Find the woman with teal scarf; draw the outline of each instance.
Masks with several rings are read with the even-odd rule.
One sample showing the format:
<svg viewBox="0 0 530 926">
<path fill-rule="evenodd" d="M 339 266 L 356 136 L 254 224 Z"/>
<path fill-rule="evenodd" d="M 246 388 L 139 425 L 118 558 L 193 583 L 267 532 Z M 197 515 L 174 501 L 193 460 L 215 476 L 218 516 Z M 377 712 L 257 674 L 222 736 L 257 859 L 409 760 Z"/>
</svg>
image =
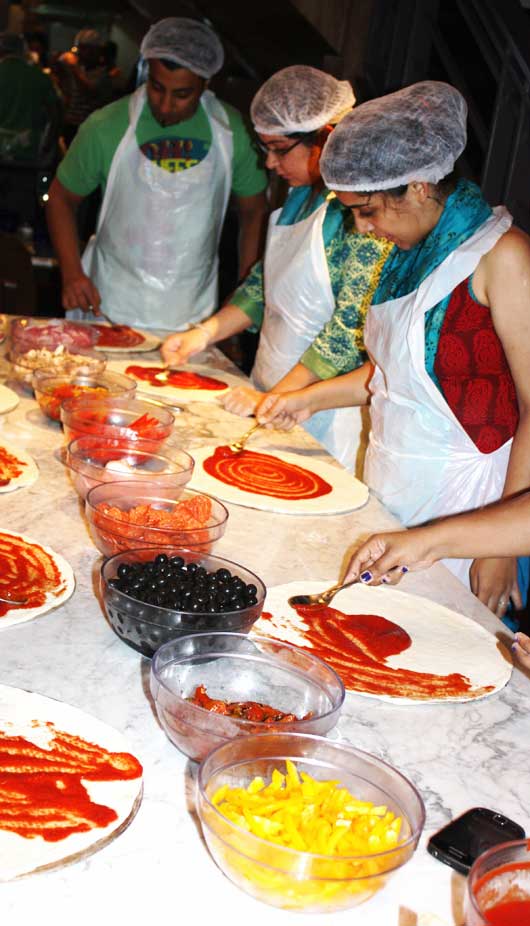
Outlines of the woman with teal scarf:
<svg viewBox="0 0 530 926">
<path fill-rule="evenodd" d="M 462 96 L 447 83 L 424 82 L 362 105 L 346 117 L 327 142 L 321 162 L 322 175 L 339 200 L 352 211 L 358 231 L 387 238 L 396 245 L 383 270 L 365 324 L 365 341 L 371 362 L 351 374 L 282 397 L 269 395 L 258 411 L 259 420 L 270 422 L 291 415 L 291 420 L 302 421 L 319 409 L 371 402 L 372 430 L 364 478 L 379 499 L 408 526 L 475 508 L 504 497 L 513 496 L 530 486 L 530 247 L 527 235 L 512 226 L 511 215 L 502 207 L 491 210 L 474 184 L 451 179 L 454 162 L 465 146 L 467 108 Z M 503 618 L 511 601 L 516 608 L 522 607 L 529 571 L 518 580 L 516 559 L 494 557 L 474 561 L 450 560 L 445 564 L 492 610 Z"/>
</svg>

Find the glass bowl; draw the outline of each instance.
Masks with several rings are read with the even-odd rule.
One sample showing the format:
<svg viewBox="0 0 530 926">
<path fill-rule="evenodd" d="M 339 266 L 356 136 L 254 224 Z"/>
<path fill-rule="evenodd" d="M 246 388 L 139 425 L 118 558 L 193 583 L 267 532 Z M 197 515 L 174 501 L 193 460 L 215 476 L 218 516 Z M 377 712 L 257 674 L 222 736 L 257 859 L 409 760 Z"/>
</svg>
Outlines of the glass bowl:
<svg viewBox="0 0 530 926">
<path fill-rule="evenodd" d="M 146 482 L 167 488 L 182 486 L 188 483 L 192 475 L 194 467 L 194 459 L 183 450 L 164 445 L 158 453 L 154 453 L 149 450 L 150 442 L 139 440 L 126 444 L 109 440 L 96 436 L 83 436 L 74 440 L 68 445 L 65 455 L 65 464 L 69 470 L 73 484 L 80 497 L 84 500 L 89 490 L 99 484 L 120 481 L 134 482 L 141 485 Z"/>
<path fill-rule="evenodd" d="M 85 510 L 95 545 L 105 557 L 132 549 L 149 546 L 161 553 L 169 546 L 210 552 L 214 544 L 225 532 L 229 513 L 224 505 L 212 496 L 189 489 L 162 486 L 150 483 L 141 484 L 124 481 L 98 485 L 91 489 L 86 497 Z M 185 503 L 188 510 L 179 520 L 185 521 L 186 526 L 173 525 L 168 527 L 153 526 L 153 520 L 159 522 L 167 517 L 167 513 L 173 513 L 179 503 Z M 128 512 L 141 506 L 149 506 L 144 510 L 137 511 L 129 518 L 135 518 L 134 522 L 116 514 L 112 509 Z M 153 509 L 160 511 L 160 515 L 153 515 Z"/>
<path fill-rule="evenodd" d="M 32 349 L 46 349 L 53 352 L 60 345 L 74 353 L 78 350 L 84 350 L 91 349 L 97 341 L 97 332 L 93 330 L 89 324 L 72 321 L 62 318 L 46 318 L 20 317 L 11 321 L 9 336 L 11 348 L 18 353 L 25 353 Z"/>
<path fill-rule="evenodd" d="M 194 761 L 201 761 L 214 748 L 238 736 L 270 731 L 270 724 L 217 713 L 190 702 L 198 686 L 203 686 L 211 699 L 232 702 L 256 702 L 274 707 L 287 714 L 294 714 L 299 719 L 275 723 L 274 728 L 325 735 L 336 725 L 345 696 L 343 683 L 333 669 L 320 659 L 289 644 L 257 636 L 251 639 L 239 633 L 215 632 L 182 637 L 164 645 L 155 654 L 151 668 L 151 689 L 160 722 L 171 742 Z"/>
<path fill-rule="evenodd" d="M 466 926 L 489 926 L 495 924 L 516 924 L 520 926 L 530 923 L 530 840 L 525 839 L 500 844 L 491 848 L 479 856 L 471 868 L 466 884 L 465 907 Z"/>
<path fill-rule="evenodd" d="M 12 347 L 9 351 L 9 358 L 11 363 L 10 378 L 31 389 L 33 378 L 36 372 L 42 370 L 52 374 L 65 374 L 76 373 L 89 375 L 97 375 L 103 372 L 106 366 L 106 358 L 104 354 L 87 349 L 69 349 L 61 345 L 52 350 L 45 347 L 41 348 L 33 348 L 25 352 L 19 352 Z"/>
<path fill-rule="evenodd" d="M 423 801 L 412 783 L 397 770 L 378 758 L 346 744 L 307 734 L 278 732 L 236 738 L 212 751 L 200 765 L 198 773 L 197 804 L 205 840 L 216 863 L 230 880 L 256 899 L 281 908 L 305 912 L 330 913 L 352 907 L 368 900 L 384 887 L 394 871 L 403 866 L 413 855 L 424 825 L 425 813 Z M 298 771 L 308 773 L 313 779 L 338 782 L 357 799 L 385 806 L 402 820 L 398 846 L 384 851 L 352 856 L 326 855 L 292 849 L 255 835 L 223 815 L 213 803 L 213 798 L 220 787 L 245 788 L 259 775 L 268 785 L 276 768 L 284 775 L 287 758 L 294 763 Z"/>
<path fill-rule="evenodd" d="M 121 396 L 125 398 L 132 398 L 136 390 L 136 381 L 122 374 L 106 371 L 93 374 L 77 370 L 61 374 L 51 373 L 47 370 L 37 370 L 33 376 L 32 383 L 36 399 L 43 413 L 53 420 L 60 421 L 60 412 L 62 403 L 67 400 L 80 397 L 95 398 L 114 396 Z"/>
<path fill-rule="evenodd" d="M 81 398 L 68 400 L 61 405 L 61 419 L 67 443 L 83 435 L 96 435 L 103 438 L 129 442 L 141 439 L 149 442 L 151 452 L 156 453 L 171 434 L 175 416 L 167 409 L 135 399 L 110 396 L 97 399 Z"/>
<path fill-rule="evenodd" d="M 114 631 L 125 643 L 143 655 L 150 658 L 160 646 L 181 636 L 188 637 L 191 633 L 224 630 L 242 633 L 247 632 L 259 617 L 262 611 L 266 592 L 265 586 L 259 577 L 241 565 L 219 557 L 206 555 L 193 551 L 169 547 L 162 550 L 170 557 L 181 556 L 187 564 L 193 563 L 209 572 L 225 569 L 240 577 L 244 584 L 255 584 L 257 602 L 244 608 L 228 612 L 206 613 L 176 610 L 140 601 L 114 587 L 109 582 L 116 576 L 121 565 L 144 563 L 154 559 L 159 550 L 148 548 L 132 550 L 112 557 L 104 562 L 101 568 L 100 585 L 106 613 Z"/>
</svg>

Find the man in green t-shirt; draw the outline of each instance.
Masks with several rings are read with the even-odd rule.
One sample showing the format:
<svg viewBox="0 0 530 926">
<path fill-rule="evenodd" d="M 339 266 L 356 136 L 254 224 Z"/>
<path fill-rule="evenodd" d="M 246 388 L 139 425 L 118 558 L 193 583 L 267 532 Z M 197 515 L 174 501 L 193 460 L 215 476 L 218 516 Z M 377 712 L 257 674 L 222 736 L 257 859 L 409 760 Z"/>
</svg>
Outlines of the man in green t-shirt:
<svg viewBox="0 0 530 926">
<path fill-rule="evenodd" d="M 149 64 L 148 82 L 133 94 L 94 113 L 84 122 L 60 167 L 50 190 L 48 222 L 63 274 L 63 306 L 68 310 L 102 310 L 118 323 L 173 330 L 198 324 L 215 310 L 217 299 L 217 253 L 220 233 L 230 193 L 235 195 L 240 217 L 240 273 L 243 277 L 258 257 L 266 211 L 266 175 L 258 165 L 258 157 L 239 112 L 217 100 L 207 88 L 208 79 L 223 66 L 223 49 L 216 35 L 202 23 L 184 18 L 170 18 L 153 25 L 143 40 L 140 52 Z M 75 211 L 80 201 L 98 186 L 105 192 L 95 240 L 88 245 L 81 264 L 75 224 Z"/>
<path fill-rule="evenodd" d="M 60 119 L 60 103 L 50 78 L 41 71 L 39 67 L 25 60 L 25 43 L 21 36 L 6 32 L 0 34 L 0 161 L 19 163 L 38 162 L 55 153 Z"/>
</svg>

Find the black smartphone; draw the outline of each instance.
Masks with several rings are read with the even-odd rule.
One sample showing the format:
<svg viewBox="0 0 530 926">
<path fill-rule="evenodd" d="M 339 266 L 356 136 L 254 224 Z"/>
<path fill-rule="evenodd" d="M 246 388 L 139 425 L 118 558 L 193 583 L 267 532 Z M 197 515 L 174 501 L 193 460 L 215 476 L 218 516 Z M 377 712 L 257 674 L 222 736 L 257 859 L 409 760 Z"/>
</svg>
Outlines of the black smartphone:
<svg viewBox="0 0 530 926">
<path fill-rule="evenodd" d="M 475 860 L 481 853 L 495 845 L 503 842 L 525 838 L 525 832 L 521 826 L 504 816 L 486 808 L 477 807 L 471 809 L 452 821 L 432 836 L 428 842 L 427 849 L 433 856 L 463 874 L 467 874 Z"/>
</svg>

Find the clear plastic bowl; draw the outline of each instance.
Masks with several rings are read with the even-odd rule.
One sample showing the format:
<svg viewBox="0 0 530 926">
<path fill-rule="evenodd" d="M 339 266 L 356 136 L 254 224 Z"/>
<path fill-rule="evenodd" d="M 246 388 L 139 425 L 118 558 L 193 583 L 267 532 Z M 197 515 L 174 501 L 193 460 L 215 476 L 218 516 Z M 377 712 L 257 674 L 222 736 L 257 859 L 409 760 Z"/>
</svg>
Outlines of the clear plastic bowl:
<svg viewBox="0 0 530 926">
<path fill-rule="evenodd" d="M 264 604 L 266 589 L 260 578 L 241 565 L 222 558 L 172 547 L 163 549 L 143 548 L 114 556 L 104 562 L 101 568 L 101 590 L 107 616 L 114 631 L 125 643 L 146 657 L 152 657 L 158 648 L 169 641 L 198 632 L 225 630 L 241 633 L 248 632 L 260 615 Z M 257 603 L 240 610 L 220 613 L 205 613 L 173 610 L 140 601 L 109 585 L 109 580 L 116 576 L 121 563 L 144 563 L 155 558 L 159 552 L 165 552 L 169 557 L 180 555 L 187 563 L 194 562 L 211 572 L 221 568 L 226 568 L 239 577 L 247 584 L 255 584 L 257 589 Z"/>
<path fill-rule="evenodd" d="M 180 638 L 162 646 L 155 655 L 151 667 L 151 688 L 160 722 L 171 742 L 194 761 L 201 761 L 213 749 L 235 737 L 270 731 L 271 725 L 234 717 L 224 716 L 189 702 L 197 687 L 204 686 L 210 698 L 233 702 L 255 701 L 298 716 L 298 721 L 275 723 L 273 728 L 324 735 L 336 725 L 345 696 L 343 683 L 333 669 L 319 658 L 288 644 L 258 636 L 251 639 L 238 633 L 202 633 Z"/>
<path fill-rule="evenodd" d="M 43 370 L 51 374 L 59 374 L 82 373 L 88 375 L 97 375 L 103 372 L 106 366 L 106 358 L 104 354 L 87 349 L 70 349 L 60 346 L 52 350 L 45 348 L 33 348 L 26 352 L 19 352 L 12 346 L 9 352 L 9 357 L 11 364 L 10 377 L 30 389 L 32 388 L 33 377 L 37 371 Z"/>
<path fill-rule="evenodd" d="M 480 855 L 472 866 L 466 883 L 465 912 L 467 926 L 487 926 L 496 922 L 517 923 L 521 926 L 526 926 L 530 921 L 530 840 L 526 839 L 502 843 L 489 849 Z M 501 914 L 502 906 L 507 904 L 511 907 L 511 919 L 503 918 Z M 493 918 L 494 911 L 497 918 Z"/>
<path fill-rule="evenodd" d="M 166 547 L 178 547 L 197 550 L 206 553 L 210 552 L 214 543 L 225 533 L 229 512 L 222 503 L 213 497 L 190 489 L 166 488 L 150 483 L 140 485 L 133 482 L 124 481 L 97 485 L 89 491 L 85 503 L 85 510 L 95 544 L 104 556 L 112 556 L 117 553 L 149 546 L 163 553 Z M 210 514 L 204 526 L 187 528 L 149 526 L 146 522 L 133 524 L 107 513 L 108 509 L 102 510 L 97 506 L 106 505 L 126 511 L 139 506 L 147 506 L 171 512 L 179 502 L 208 501 L 210 505 Z"/>
<path fill-rule="evenodd" d="M 99 484 L 128 481 L 141 485 L 147 482 L 166 488 L 172 488 L 183 486 L 189 482 L 194 468 L 194 460 L 189 454 L 182 450 L 166 445 L 157 453 L 153 453 L 149 450 L 150 442 L 145 446 L 144 441 L 139 440 L 125 444 L 103 439 L 97 436 L 83 436 L 72 441 L 66 449 L 65 462 L 76 490 L 84 501 L 90 489 Z"/>
<path fill-rule="evenodd" d="M 394 871 L 403 866 L 413 855 L 424 825 L 425 808 L 421 797 L 411 782 L 396 769 L 374 756 L 356 749 L 352 746 L 301 733 L 278 732 L 236 738 L 211 752 L 201 764 L 198 773 L 197 803 L 204 836 L 215 862 L 233 883 L 258 900 L 284 909 L 327 914 L 355 906 L 368 900 L 384 887 Z M 369 855 L 347 856 L 320 855 L 288 848 L 260 838 L 223 816 L 211 800 L 221 786 L 245 787 L 259 775 L 269 784 L 274 768 L 285 774 L 285 759 L 295 763 L 297 769 L 316 779 L 337 781 L 357 799 L 384 805 L 403 820 L 399 845 L 395 848 Z"/>
<path fill-rule="evenodd" d="M 53 420 L 60 421 L 60 412 L 63 402 L 76 397 L 97 398 L 115 396 L 121 396 L 125 398 L 132 398 L 136 390 L 136 381 L 122 374 L 106 371 L 99 373 L 80 372 L 76 369 L 68 373 L 58 374 L 43 370 L 36 371 L 33 376 L 32 383 L 36 399 L 43 413 Z"/>
<path fill-rule="evenodd" d="M 140 439 L 150 443 L 150 451 L 156 453 L 171 434 L 175 416 L 167 409 L 135 399 L 122 399 L 112 396 L 107 399 L 101 398 L 93 400 L 87 398 L 69 399 L 61 405 L 61 419 L 67 443 L 83 435 L 96 435 L 103 438 L 129 442 Z"/>
</svg>

